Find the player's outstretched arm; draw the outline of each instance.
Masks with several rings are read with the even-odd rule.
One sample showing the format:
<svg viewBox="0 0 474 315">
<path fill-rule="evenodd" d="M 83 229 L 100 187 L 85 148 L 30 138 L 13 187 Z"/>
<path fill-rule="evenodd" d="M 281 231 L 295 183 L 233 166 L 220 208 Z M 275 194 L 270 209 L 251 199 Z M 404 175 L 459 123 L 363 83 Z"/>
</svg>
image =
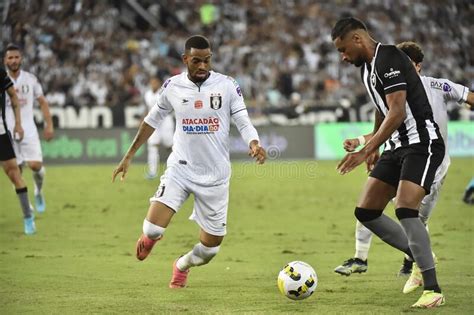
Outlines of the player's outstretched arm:
<svg viewBox="0 0 474 315">
<path fill-rule="evenodd" d="M 266 158 L 266 152 L 264 148 L 260 146 L 258 140 L 252 140 L 249 145 L 250 151 L 249 149 L 249 154 L 252 158 L 256 158 L 256 162 L 259 164 L 263 164 L 265 162 Z"/>
<path fill-rule="evenodd" d="M 11 101 L 11 105 L 14 113 L 15 119 L 14 133 L 13 138 L 14 136 L 15 140 L 21 141 L 22 140 L 24 135 L 24 131 L 21 124 L 21 112 L 18 98 L 15 90 L 13 85 L 11 85 L 7 90 L 7 92 L 9 96 Z"/>
<path fill-rule="evenodd" d="M 125 155 L 122 159 L 119 164 L 114 170 L 112 176 L 112 182 L 114 182 L 117 175 L 122 173 L 121 178 L 122 182 L 124 180 L 130 164 L 133 157 L 138 150 L 141 146 L 151 135 L 154 131 L 154 128 L 149 125 L 143 120 L 135 137 Z"/>
<path fill-rule="evenodd" d="M 44 119 L 45 124 L 44 127 L 44 137 L 46 141 L 47 141 L 51 140 L 54 136 L 54 130 L 52 118 L 50 113 L 49 106 L 48 102 L 44 96 L 39 96 L 37 99 L 39 103 Z"/>
</svg>

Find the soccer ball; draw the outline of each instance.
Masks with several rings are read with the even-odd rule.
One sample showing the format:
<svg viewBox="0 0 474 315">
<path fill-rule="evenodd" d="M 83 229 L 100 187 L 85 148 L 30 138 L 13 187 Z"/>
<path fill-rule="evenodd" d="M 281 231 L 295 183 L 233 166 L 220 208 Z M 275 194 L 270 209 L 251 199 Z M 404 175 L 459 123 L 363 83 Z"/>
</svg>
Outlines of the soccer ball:
<svg viewBox="0 0 474 315">
<path fill-rule="evenodd" d="M 278 276 L 278 287 L 281 293 L 292 300 L 302 300 L 312 295 L 316 289 L 318 281 L 316 271 L 308 264 L 301 261 L 294 261 L 287 264 L 280 272 Z"/>
</svg>

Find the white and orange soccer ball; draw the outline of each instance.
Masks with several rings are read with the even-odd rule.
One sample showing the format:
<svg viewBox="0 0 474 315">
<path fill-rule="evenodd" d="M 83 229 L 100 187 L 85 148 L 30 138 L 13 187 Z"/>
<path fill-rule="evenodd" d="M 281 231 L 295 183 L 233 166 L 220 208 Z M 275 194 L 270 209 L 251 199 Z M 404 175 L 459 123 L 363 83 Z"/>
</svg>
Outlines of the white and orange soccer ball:
<svg viewBox="0 0 474 315">
<path fill-rule="evenodd" d="M 278 287 L 281 293 L 292 300 L 302 300 L 312 295 L 317 287 L 318 281 L 317 275 L 314 269 L 307 263 L 300 261 L 292 261 L 285 266 L 280 272 L 278 276 Z"/>
</svg>

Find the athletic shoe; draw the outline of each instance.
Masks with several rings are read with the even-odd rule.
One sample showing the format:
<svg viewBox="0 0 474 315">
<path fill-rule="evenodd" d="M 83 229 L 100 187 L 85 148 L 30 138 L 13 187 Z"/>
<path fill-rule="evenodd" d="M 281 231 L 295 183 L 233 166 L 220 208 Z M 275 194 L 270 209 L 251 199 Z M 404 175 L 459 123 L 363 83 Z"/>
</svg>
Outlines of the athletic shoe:
<svg viewBox="0 0 474 315">
<path fill-rule="evenodd" d="M 406 282 L 403 289 L 403 293 L 407 294 L 412 292 L 415 291 L 418 287 L 423 286 L 423 280 L 420 268 L 418 267 L 416 263 L 413 263 L 413 266 L 411 274 L 409 278 Z"/>
<path fill-rule="evenodd" d="M 31 218 L 24 218 L 24 233 L 27 235 L 31 235 L 35 233 L 36 232 L 36 228 L 34 218 L 34 216 L 29 217 Z"/>
<path fill-rule="evenodd" d="M 349 276 L 353 273 L 362 273 L 366 272 L 368 268 L 368 264 L 367 260 L 362 260 L 358 258 L 349 258 L 351 259 L 346 260 L 343 264 L 335 268 L 334 271 L 342 275 Z"/>
<path fill-rule="evenodd" d="M 150 253 L 155 243 L 161 239 L 161 237 L 155 240 L 148 238 L 146 235 L 142 234 L 140 238 L 138 240 L 136 246 L 136 258 L 141 261 L 145 259 Z"/>
<path fill-rule="evenodd" d="M 401 277 L 410 276 L 410 275 L 412 271 L 413 261 L 407 260 L 409 259 L 404 258 L 402 265 L 398 273 L 398 276 Z"/>
<path fill-rule="evenodd" d="M 443 294 L 441 293 L 436 292 L 432 290 L 424 290 L 422 295 L 416 303 L 411 306 L 413 308 L 432 308 L 441 306 L 445 304 L 445 299 Z"/>
<path fill-rule="evenodd" d="M 186 287 L 187 279 L 189 273 L 189 269 L 185 271 L 182 271 L 178 269 L 177 264 L 179 258 L 174 261 L 173 266 L 173 271 L 172 278 L 169 284 L 169 288 L 173 288 L 173 289 Z"/>
<path fill-rule="evenodd" d="M 44 212 L 46 207 L 44 198 L 42 193 L 41 192 L 37 194 L 35 194 L 35 204 L 36 208 L 39 213 L 43 213 Z"/>
</svg>

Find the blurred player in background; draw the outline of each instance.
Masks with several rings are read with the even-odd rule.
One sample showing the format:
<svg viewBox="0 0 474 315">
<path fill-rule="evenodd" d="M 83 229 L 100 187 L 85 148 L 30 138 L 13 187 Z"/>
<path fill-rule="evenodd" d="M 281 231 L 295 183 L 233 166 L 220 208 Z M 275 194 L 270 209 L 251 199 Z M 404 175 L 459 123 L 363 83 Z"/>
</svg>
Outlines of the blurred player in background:
<svg viewBox="0 0 474 315">
<path fill-rule="evenodd" d="M 448 117 L 447 110 L 449 102 L 456 102 L 460 104 L 466 103 L 471 106 L 474 104 L 474 93 L 470 92 L 467 87 L 454 83 L 449 80 L 421 76 L 421 80 L 433 110 L 434 118 L 438 125 L 442 136 L 446 144 L 448 139 L 447 134 Z M 373 233 L 357 220 L 355 233 L 356 243 L 356 251 L 354 257 L 349 259 L 339 266 L 335 268 L 335 272 L 348 276 L 354 273 L 359 273 L 366 272 L 368 267 L 367 263 L 367 259 Z M 419 211 L 420 218 L 428 230 L 427 222 L 438 200 L 440 191 L 447 173 L 450 163 L 449 151 L 447 149 L 443 161 L 437 171 L 432 185 L 430 194 L 423 198 Z M 409 56 L 416 70 L 420 74 L 424 57 L 424 53 L 419 45 L 413 42 L 403 42 L 396 46 Z M 422 284 L 419 269 L 415 269 L 412 274 L 412 269 L 413 261 L 406 255 L 398 275 L 403 276 L 413 275 L 411 280 L 407 282 L 405 292 L 410 292 Z M 348 139 L 344 141 L 344 149 L 349 152 L 352 152 L 360 145 L 371 139 L 372 134 L 368 134 L 354 139 Z"/>
<path fill-rule="evenodd" d="M 343 60 L 361 68 L 361 78 L 371 99 L 377 109 L 373 135 L 361 150 L 347 154 L 336 167 L 343 176 L 378 153 L 379 147 L 385 142 L 384 151 L 371 172 L 355 210 L 355 216 L 360 222 L 387 243 L 403 252 L 416 262 L 421 270 L 424 286 L 423 294 L 412 307 L 419 308 L 428 308 L 441 306 L 446 302 L 438 284 L 429 235 L 419 217 L 419 207 L 424 196 L 429 193 L 437 170 L 445 156 L 445 145 L 437 125 L 434 121 L 432 110 L 421 80 L 407 55 L 392 45 L 383 45 L 371 38 L 364 23 L 352 17 L 339 19 L 332 31 L 332 39 Z M 383 213 L 387 204 L 394 197 L 399 224 Z"/>
<path fill-rule="evenodd" d="M 157 177 L 158 173 L 160 160 L 159 149 L 160 145 L 168 149 L 171 149 L 173 143 L 174 123 L 173 115 L 167 115 L 147 141 L 147 148 L 148 154 L 147 156 L 148 172 L 146 176 L 147 179 L 152 179 Z M 146 104 L 147 112 L 151 110 L 158 100 L 159 94 L 159 89 L 162 83 L 159 78 L 155 77 L 150 79 L 150 88 L 145 92 L 144 99 Z"/>
<path fill-rule="evenodd" d="M 42 190 L 45 173 L 41 148 L 41 144 L 37 128 L 34 121 L 33 108 L 35 99 L 37 100 L 44 117 L 44 138 L 48 141 L 52 139 L 54 134 L 53 125 L 48 103 L 38 80 L 34 75 L 21 69 L 22 61 L 22 54 L 19 47 L 10 43 L 6 48 L 4 55 L 4 62 L 8 70 L 8 74 L 14 84 L 19 100 L 21 108 L 22 124 L 24 131 L 24 137 L 21 141 L 14 135 L 15 140 L 13 144 L 19 166 L 25 163 L 33 172 L 33 176 L 35 184 L 35 205 L 38 212 L 44 212 L 46 208 L 45 202 Z M 7 97 L 6 116 L 8 125 L 12 128 L 15 118 L 11 104 L 10 99 Z M 13 129 L 9 130 L 13 133 Z"/>
<path fill-rule="evenodd" d="M 14 116 L 14 124 L 13 130 L 18 140 L 22 140 L 24 135 L 24 131 L 21 124 L 21 114 L 19 101 L 14 88 L 13 83 L 8 76 L 4 68 L 0 66 L 0 161 L 5 172 L 14 186 L 23 212 L 24 220 L 24 232 L 28 235 L 34 234 L 36 230 L 34 219 L 33 210 L 30 206 L 26 184 L 22 177 L 20 170 L 16 161 L 15 154 L 13 147 L 13 140 L 7 126 L 5 115 L 5 92 L 7 92 L 11 101 L 11 106 Z"/>
<path fill-rule="evenodd" d="M 249 145 L 249 155 L 255 158 L 259 164 L 264 163 L 266 156 L 265 150 L 259 145 L 259 137 L 249 118 L 240 87 L 232 78 L 210 70 L 212 53 L 208 39 L 202 36 L 192 36 L 186 40 L 184 53 L 182 59 L 188 71 L 172 77 L 163 84 L 156 103 L 142 123 L 135 138 L 128 151 L 113 173 L 113 181 L 120 172 L 123 181 L 134 155 L 139 148 L 160 125 L 165 117 L 174 111 L 177 125 L 172 152 L 167 160 L 167 167 L 157 191 L 150 200 L 151 204 L 143 224 L 143 232 L 136 245 L 136 257 L 142 261 L 148 256 L 156 242 L 162 238 L 173 216 L 192 193 L 195 197 L 194 208 L 190 219 L 196 221 L 200 227 L 200 240 L 191 251 L 174 261 L 172 278 L 169 284 L 169 288 L 182 288 L 186 286 L 188 274 L 191 267 L 207 264 L 218 252 L 226 232 L 229 185 L 231 171 L 229 155 L 229 139 L 230 121 L 233 120 L 245 142 Z"/>
</svg>

